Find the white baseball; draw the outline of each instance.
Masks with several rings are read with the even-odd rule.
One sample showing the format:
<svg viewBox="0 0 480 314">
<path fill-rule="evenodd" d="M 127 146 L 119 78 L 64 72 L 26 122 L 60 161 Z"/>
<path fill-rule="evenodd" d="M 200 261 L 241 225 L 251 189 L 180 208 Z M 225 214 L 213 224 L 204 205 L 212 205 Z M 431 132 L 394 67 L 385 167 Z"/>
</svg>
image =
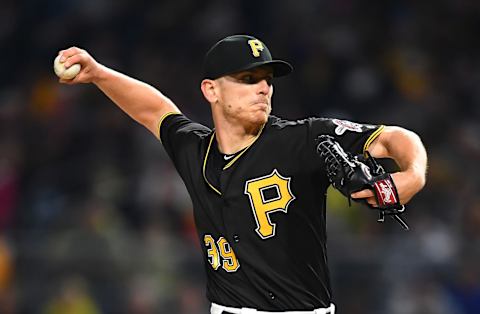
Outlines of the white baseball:
<svg viewBox="0 0 480 314">
<path fill-rule="evenodd" d="M 65 67 L 63 62 L 60 62 L 60 55 L 59 55 L 55 58 L 54 63 L 54 71 L 57 76 L 63 79 L 69 80 L 75 78 L 75 76 L 79 73 L 81 69 L 81 65 L 77 63 L 72 65 L 68 68 Z"/>
</svg>

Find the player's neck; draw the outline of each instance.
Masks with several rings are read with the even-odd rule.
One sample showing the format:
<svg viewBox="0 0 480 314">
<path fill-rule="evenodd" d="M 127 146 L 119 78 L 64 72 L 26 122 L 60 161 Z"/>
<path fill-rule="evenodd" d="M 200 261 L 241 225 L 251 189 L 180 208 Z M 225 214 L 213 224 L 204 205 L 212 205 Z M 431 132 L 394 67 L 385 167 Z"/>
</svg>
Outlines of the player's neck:
<svg viewBox="0 0 480 314">
<path fill-rule="evenodd" d="M 246 126 L 238 124 L 231 124 L 224 120 L 220 121 L 214 119 L 215 126 L 216 138 L 218 145 L 220 151 L 225 154 L 231 154 L 235 153 L 248 146 L 256 139 L 264 124 L 258 125 L 252 125 Z"/>
</svg>

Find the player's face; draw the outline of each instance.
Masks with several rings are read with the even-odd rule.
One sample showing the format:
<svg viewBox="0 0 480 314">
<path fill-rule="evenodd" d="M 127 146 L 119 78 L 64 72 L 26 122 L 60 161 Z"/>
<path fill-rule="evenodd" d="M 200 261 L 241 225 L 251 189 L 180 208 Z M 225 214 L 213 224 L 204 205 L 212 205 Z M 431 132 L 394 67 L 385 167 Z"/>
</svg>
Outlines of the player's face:
<svg viewBox="0 0 480 314">
<path fill-rule="evenodd" d="M 234 119 L 241 123 L 254 124 L 265 124 L 271 111 L 271 100 L 273 92 L 273 87 L 272 83 L 273 77 L 273 72 L 272 67 L 264 66 L 226 76 L 219 79 L 220 93 L 219 101 L 223 106 L 223 113 L 227 119 Z"/>
</svg>

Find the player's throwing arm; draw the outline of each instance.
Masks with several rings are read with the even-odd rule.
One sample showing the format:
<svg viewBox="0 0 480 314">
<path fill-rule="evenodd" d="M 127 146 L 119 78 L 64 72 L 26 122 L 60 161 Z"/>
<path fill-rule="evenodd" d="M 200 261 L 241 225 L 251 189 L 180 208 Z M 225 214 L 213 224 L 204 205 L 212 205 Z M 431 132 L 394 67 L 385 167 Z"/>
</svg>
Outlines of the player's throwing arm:
<svg viewBox="0 0 480 314">
<path fill-rule="evenodd" d="M 54 66 L 55 72 L 60 78 L 60 82 L 66 84 L 93 83 L 108 97 L 133 119 L 144 126 L 149 130 L 158 138 L 158 126 L 159 122 L 164 115 L 171 112 L 180 112 L 176 105 L 168 98 L 159 91 L 150 85 L 125 75 L 107 67 L 99 63 L 85 50 L 76 47 L 72 47 L 65 50 L 61 50 L 55 59 Z"/>
</svg>

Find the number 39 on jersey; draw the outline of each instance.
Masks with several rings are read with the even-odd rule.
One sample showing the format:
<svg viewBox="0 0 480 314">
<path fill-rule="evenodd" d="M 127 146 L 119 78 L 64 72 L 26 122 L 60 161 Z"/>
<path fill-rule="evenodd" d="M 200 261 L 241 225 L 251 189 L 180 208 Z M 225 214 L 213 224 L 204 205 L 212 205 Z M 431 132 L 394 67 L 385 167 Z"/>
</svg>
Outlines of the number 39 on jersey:
<svg viewBox="0 0 480 314">
<path fill-rule="evenodd" d="M 223 237 L 220 237 L 216 242 L 211 235 L 207 234 L 204 237 L 204 243 L 207 249 L 207 254 L 208 260 L 214 270 L 216 270 L 221 266 L 225 271 L 230 272 L 235 272 L 240 266 L 238 261 L 233 250 L 227 240 Z"/>
</svg>

